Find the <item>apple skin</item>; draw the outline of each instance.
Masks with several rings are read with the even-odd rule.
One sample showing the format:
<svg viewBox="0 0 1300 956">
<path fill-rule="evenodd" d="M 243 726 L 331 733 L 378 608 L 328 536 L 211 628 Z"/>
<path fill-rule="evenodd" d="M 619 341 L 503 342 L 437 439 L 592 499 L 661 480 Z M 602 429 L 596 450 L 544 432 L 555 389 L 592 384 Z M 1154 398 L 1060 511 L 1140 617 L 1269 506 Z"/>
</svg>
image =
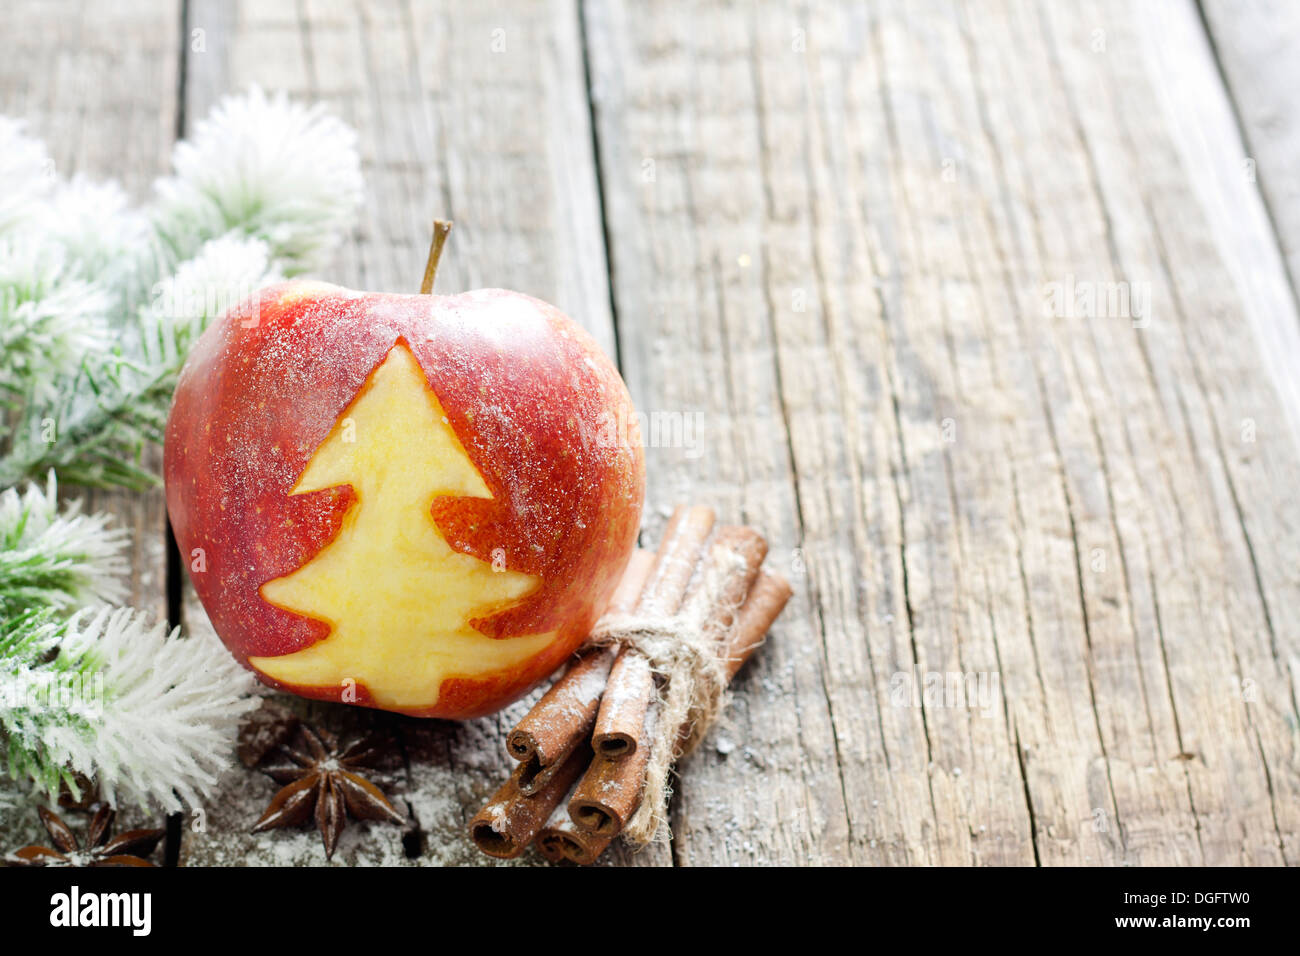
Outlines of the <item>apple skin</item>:
<svg viewBox="0 0 1300 956">
<path fill-rule="evenodd" d="M 164 466 L 167 507 L 180 552 L 216 632 L 239 661 L 299 651 L 330 635 L 328 624 L 268 604 L 258 588 L 306 564 L 335 537 L 356 495 L 348 485 L 297 495 L 289 494 L 317 448 L 396 342 L 403 340 L 415 355 L 461 443 L 494 498 L 441 497 L 433 499 L 431 518 L 451 548 L 490 563 L 495 549 L 504 549 L 507 568 L 538 576 L 541 584 L 517 604 L 471 625 L 493 639 L 558 630 L 555 641 L 511 671 L 444 680 L 434 707 L 401 711 L 416 716 L 462 719 L 491 713 L 519 698 L 558 667 L 582 642 L 612 593 L 635 545 L 644 494 L 644 458 L 626 386 L 614 366 L 587 333 L 553 306 L 518 293 L 491 289 L 446 296 L 361 293 L 322 283 L 297 281 L 269 286 L 210 326 L 196 343 L 180 375 L 166 431 Z M 340 702 L 344 688 L 289 686 L 254 671 L 264 683 L 304 696 Z M 346 702 L 377 707 L 361 684 Z"/>
</svg>

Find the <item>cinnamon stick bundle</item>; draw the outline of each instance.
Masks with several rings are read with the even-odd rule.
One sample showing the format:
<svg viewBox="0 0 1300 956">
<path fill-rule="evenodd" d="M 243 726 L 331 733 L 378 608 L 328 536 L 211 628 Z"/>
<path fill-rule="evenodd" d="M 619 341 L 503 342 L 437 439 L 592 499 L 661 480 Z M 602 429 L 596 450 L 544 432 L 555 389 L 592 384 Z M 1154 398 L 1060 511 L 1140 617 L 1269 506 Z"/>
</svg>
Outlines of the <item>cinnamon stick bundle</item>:
<svg viewBox="0 0 1300 956">
<path fill-rule="evenodd" d="M 545 786 L 570 753 L 591 734 L 611 667 L 619 650 L 616 646 L 594 648 L 583 654 L 547 692 L 539 702 L 519 723 L 507 738 L 507 751 L 521 763 L 518 779 L 521 791 L 531 796 Z M 638 549 L 631 557 L 605 614 L 627 613 L 635 608 L 654 562 L 653 552 Z"/>
<path fill-rule="evenodd" d="M 662 813 L 666 773 L 673 760 L 695 746 L 722 703 L 723 688 L 756 650 L 792 593 L 784 578 L 761 570 L 767 543 L 753 528 L 714 525 L 714 513 L 708 508 L 679 508 L 671 518 L 659 550 L 635 552 L 589 648 L 512 731 L 506 748 L 519 763 L 509 780 L 470 825 L 473 838 L 483 851 L 504 858 L 518 856 L 532 839 L 547 860 L 590 863 L 621 833 L 638 843 L 650 839 Z M 680 628 L 691 634 L 685 666 L 676 635 Z M 660 667 L 668 683 L 662 700 L 658 693 L 655 667 Z M 646 797 L 647 779 L 655 790 Z"/>
<path fill-rule="evenodd" d="M 486 805 L 470 822 L 470 837 L 482 852 L 501 859 L 511 859 L 522 854 L 534 837 L 568 793 L 575 780 L 590 761 L 590 752 L 585 747 L 574 751 L 551 775 L 547 783 L 532 794 L 524 793 L 520 785 L 521 764 Z"/>
<path fill-rule="evenodd" d="M 592 741 L 596 753 L 609 757 L 631 756 L 643 738 L 646 711 L 655 689 L 654 675 L 646 657 L 634 647 L 624 646 L 612 666 L 596 720 Z M 697 565 L 699 553 L 714 523 L 714 511 L 704 507 L 678 508 L 669 522 L 636 608 L 636 613 L 666 618 L 678 612 Z"/>
<path fill-rule="evenodd" d="M 627 756 L 609 756 L 597 751 L 568 801 L 567 811 L 576 827 L 589 834 L 612 838 L 622 831 L 642 802 L 650 751 L 648 741 L 657 721 L 657 704 L 651 703 L 642 726 L 647 741 Z"/>
<path fill-rule="evenodd" d="M 691 580 L 684 603 L 700 606 L 704 631 L 719 636 L 731 634 L 739 611 L 767 553 L 767 543 L 754 529 L 734 526 L 720 527 L 703 548 L 706 554 Z M 631 750 L 631 754 L 610 756 L 593 737 L 595 756 L 567 805 L 575 826 L 595 835 L 615 835 L 622 832 L 642 805 L 651 755 L 644 744 Z M 664 762 L 669 764 L 692 745 L 696 714 L 681 714 L 672 753 Z M 634 729 L 637 739 L 647 742 L 653 738 L 659 709 L 653 704 L 640 712 L 641 723 Z M 747 632 L 738 638 L 747 644 L 746 658 L 766 633 L 766 625 L 757 637 Z M 729 668 L 733 652 L 731 644 L 718 650 L 728 662 L 727 681 L 736 673 Z M 751 628 L 759 625 L 762 617 L 752 617 L 746 622 Z"/>
<path fill-rule="evenodd" d="M 599 835 L 579 829 L 568 814 L 567 798 L 557 806 L 545 825 L 537 834 L 535 842 L 543 856 L 551 862 L 557 863 L 565 860 L 584 865 L 595 861 L 614 838 L 614 835 Z"/>
</svg>

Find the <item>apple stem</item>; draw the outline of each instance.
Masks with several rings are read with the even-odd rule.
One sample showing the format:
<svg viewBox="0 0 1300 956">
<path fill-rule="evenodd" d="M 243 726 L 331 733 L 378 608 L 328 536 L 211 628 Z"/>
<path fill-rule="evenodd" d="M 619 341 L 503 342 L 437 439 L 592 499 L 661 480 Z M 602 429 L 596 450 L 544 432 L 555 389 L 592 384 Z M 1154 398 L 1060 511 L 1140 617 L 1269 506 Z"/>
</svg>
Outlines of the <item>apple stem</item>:
<svg viewBox="0 0 1300 956">
<path fill-rule="evenodd" d="M 421 294 L 432 294 L 435 277 L 442 251 L 453 224 L 450 220 L 435 219 L 433 223 L 433 236 L 429 252 L 421 288 Z"/>
</svg>

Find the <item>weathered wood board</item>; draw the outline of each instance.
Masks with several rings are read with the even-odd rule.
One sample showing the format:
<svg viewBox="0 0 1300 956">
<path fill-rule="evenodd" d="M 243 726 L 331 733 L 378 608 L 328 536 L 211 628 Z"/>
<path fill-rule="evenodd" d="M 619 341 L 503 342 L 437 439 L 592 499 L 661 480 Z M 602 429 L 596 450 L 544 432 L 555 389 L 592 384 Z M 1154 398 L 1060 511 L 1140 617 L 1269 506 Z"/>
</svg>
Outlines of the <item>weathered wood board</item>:
<svg viewBox="0 0 1300 956">
<path fill-rule="evenodd" d="M 1300 286 L 1300 172 L 1295 161 L 1300 152 L 1300 117 L 1294 107 L 1295 92 L 1300 86 L 1300 8 L 1283 0 L 1204 0 L 1200 4 L 1220 70 L 1241 129 L 1247 154 L 1238 158 L 1238 170 L 1249 184 L 1256 185 L 1266 198 L 1271 221 L 1287 267 L 1293 297 Z"/>
<path fill-rule="evenodd" d="M 651 496 L 660 505 L 686 492 L 772 529 L 779 543 L 801 548 L 804 585 L 749 679 L 763 687 L 741 711 L 746 746 L 778 756 L 762 777 L 738 760 L 696 761 L 683 782 L 676 821 L 677 858 L 698 862 L 805 862 L 1277 863 L 1296 857 L 1296 716 L 1293 684 L 1296 518 L 1286 487 L 1297 463 L 1295 441 L 1232 277 L 1238 263 L 1218 245 L 1176 124 L 1150 71 L 1151 41 L 1178 42 L 1187 69 L 1212 74 L 1213 62 L 1181 32 L 1153 37 L 1120 4 L 811 4 L 797 8 L 713 5 L 681 17 L 664 5 L 593 3 L 586 14 L 623 369 L 643 408 L 703 409 L 714 429 L 696 462 L 651 455 Z M 988 677 L 998 688 L 993 708 L 907 691 L 930 675 Z M 1277 325 L 1296 322 L 1292 304 L 1275 299 Z M 1195 16 L 1186 4 L 1163 9 L 1173 19 Z M 1210 141 L 1231 144 L 1231 125 Z"/>
<path fill-rule="evenodd" d="M 607 856 L 618 864 L 1276 864 L 1300 862 L 1300 505 L 1291 491 L 1300 463 L 1300 337 L 1295 298 L 1294 105 L 1263 65 L 1297 35 L 1286 5 L 1256 2 L 1242 21 L 1230 5 L 1186 3 L 1054 2 L 581 2 L 190 2 L 10 5 L 16 54 L 0 66 L 0 110 L 28 117 L 64 170 L 119 176 L 137 191 L 164 168 L 176 129 L 190 129 L 224 93 L 255 83 L 326 103 L 359 130 L 368 193 L 359 226 L 324 277 L 365 289 L 414 290 L 435 214 L 457 219 L 438 289 L 504 285 L 554 302 L 585 325 L 618 360 L 646 423 L 651 542 L 676 502 L 702 503 L 769 532 L 772 563 L 797 589 L 765 648 L 738 677 L 730 717 L 684 765 L 672 806 L 672 846 Z M 349 827 L 334 863 L 414 865 L 478 863 L 463 826 L 508 771 L 502 736 L 526 702 L 490 719 L 450 725 L 303 703 L 302 710 L 333 729 L 376 727 L 400 743 L 382 779 L 414 827 Z M 316 834 L 247 834 L 275 785 L 241 767 L 183 831 L 182 863 L 323 863 Z M 136 532 L 134 600 L 166 614 L 168 587 L 161 495 L 96 497 Z M 207 627 L 203 612 L 172 568 L 184 626 Z"/>
</svg>

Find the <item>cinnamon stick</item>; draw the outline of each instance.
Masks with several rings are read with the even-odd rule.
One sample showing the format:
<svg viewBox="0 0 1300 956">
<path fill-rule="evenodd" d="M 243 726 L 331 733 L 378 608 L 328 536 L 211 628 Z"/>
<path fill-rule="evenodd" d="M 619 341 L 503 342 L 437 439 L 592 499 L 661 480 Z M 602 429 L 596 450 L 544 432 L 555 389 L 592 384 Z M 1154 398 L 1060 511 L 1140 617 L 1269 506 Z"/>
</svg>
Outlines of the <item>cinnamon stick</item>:
<svg viewBox="0 0 1300 956">
<path fill-rule="evenodd" d="M 618 652 L 618 647 L 610 646 L 591 650 L 574 662 L 511 732 L 507 740 L 507 752 L 522 764 L 518 785 L 525 794 L 532 795 L 545 786 L 567 756 L 590 734 L 610 669 Z M 644 549 L 634 551 L 605 612 L 609 615 L 629 613 L 636 605 L 654 561 L 654 553 Z"/>
<path fill-rule="evenodd" d="M 554 684 L 507 738 L 507 751 L 518 758 L 521 751 L 525 753 L 517 768 L 516 777 L 522 793 L 532 796 L 546 786 L 568 756 L 590 734 L 608 674 L 616 655 L 616 648 L 606 647 L 590 651 L 578 658 L 561 679 Z"/>
<path fill-rule="evenodd" d="M 706 604 L 705 628 L 719 634 L 725 634 L 731 629 L 736 613 L 744 603 L 767 555 L 768 546 L 764 537 L 752 528 L 744 526 L 720 526 L 706 545 L 701 567 L 712 567 L 717 578 L 706 581 L 707 574 L 698 575 L 688 593 L 684 603 L 702 602 Z"/>
<path fill-rule="evenodd" d="M 597 755 L 566 801 L 570 817 L 569 828 L 553 826 L 553 821 L 564 807 L 557 808 L 547 828 L 547 843 L 542 850 L 556 853 L 556 859 L 565 858 L 586 863 L 596 858 L 591 853 L 592 843 L 582 843 L 583 839 L 609 842 L 623 827 L 639 805 L 649 747 L 638 768 L 632 766 L 635 758 L 612 760 Z M 779 575 L 760 570 L 736 616 L 727 641 L 727 676 L 729 681 L 763 642 L 771 626 L 784 607 L 792 593 L 789 583 Z M 636 802 L 618 802 L 609 795 L 627 792 L 630 785 L 638 793 Z M 608 823 L 602 824 L 601 813 L 609 814 L 609 821 L 621 820 L 616 828 Z M 678 745 L 684 743 L 687 727 L 679 728 Z M 574 848 L 580 842 L 584 850 Z M 650 721 L 655 720 L 652 707 Z"/>
<path fill-rule="evenodd" d="M 601 836 L 579 829 L 570 818 L 566 799 L 558 805 L 545 825 L 534 839 L 539 850 L 546 859 L 556 863 L 566 860 L 585 865 L 594 862 L 613 840 L 613 836 Z"/>
<path fill-rule="evenodd" d="M 640 651 L 626 646 L 621 648 L 612 668 L 600 705 L 592 738 L 595 753 L 612 758 L 630 757 L 642 743 L 646 711 L 655 694 L 655 677 L 649 662 Z"/>
<path fill-rule="evenodd" d="M 638 808 L 642 800 L 646 778 L 646 767 L 649 759 L 657 714 L 657 707 L 652 703 L 646 711 L 643 729 L 644 737 L 629 755 L 611 757 L 597 751 L 590 765 L 579 781 L 567 804 L 569 816 L 576 827 L 589 834 L 611 838 L 619 834 Z"/>
<path fill-rule="evenodd" d="M 699 506 L 690 507 L 678 506 L 666 526 L 660 545 L 656 552 L 655 562 L 637 605 L 638 612 L 666 616 L 674 614 L 679 607 L 697 567 L 699 555 L 715 523 L 715 513 L 711 508 Z"/>
<path fill-rule="evenodd" d="M 609 757 L 631 756 L 645 738 L 644 729 L 646 711 L 655 691 L 654 673 L 644 655 L 633 647 L 623 647 L 612 666 L 596 719 L 592 742 L 596 753 Z M 705 507 L 679 507 L 670 519 L 635 611 L 639 614 L 667 617 L 677 612 L 697 566 L 701 549 L 714 523 L 714 511 Z"/>
<path fill-rule="evenodd" d="M 705 547 L 702 562 L 686 601 L 708 603 L 701 611 L 705 630 L 728 642 L 718 651 L 728 659 L 727 680 L 762 640 L 788 594 L 788 585 L 774 575 L 760 575 L 760 566 L 768 551 L 765 539 L 751 528 L 735 526 L 720 526 Z M 591 834 L 611 837 L 621 832 L 643 801 L 647 767 L 655 734 L 656 706 L 653 702 L 642 712 L 642 722 L 637 733 L 637 745 L 628 754 L 611 756 L 596 746 L 592 763 L 582 777 L 568 803 L 569 813 L 576 827 Z M 689 741 L 692 728 L 689 723 L 677 729 L 675 746 L 679 752 Z M 759 580 L 765 583 L 750 609 L 750 593 Z M 784 598 L 779 593 L 778 582 L 787 589 Z"/>
<path fill-rule="evenodd" d="M 599 756 L 583 745 L 561 760 L 535 796 L 527 796 L 519 785 L 525 773 L 524 761 L 470 825 L 474 842 L 488 855 L 508 858 L 521 855 L 531 839 L 548 861 L 571 860 L 583 865 L 595 860 L 635 814 L 641 802 L 658 710 L 651 701 L 643 712 L 639 748 L 621 758 Z M 748 528 L 722 527 L 712 535 L 686 601 L 710 601 L 705 627 L 716 628 L 727 658 L 727 680 L 731 679 L 758 647 L 791 595 L 789 582 L 758 567 L 766 552 L 766 541 Z M 630 568 L 615 597 L 621 609 L 628 609 L 636 573 Z M 676 749 L 689 742 L 689 723 L 676 735 Z M 642 570 L 649 570 L 649 555 L 641 554 Z M 711 587 L 701 588 L 706 576 Z"/>
<path fill-rule="evenodd" d="M 735 620 L 724 633 L 726 637 L 726 677 L 728 684 L 749 658 L 764 642 L 772 624 L 779 615 L 792 594 L 792 588 L 785 577 L 759 569 L 741 607 L 735 613 Z M 679 728 L 674 759 L 683 755 L 690 743 L 692 727 L 688 724 Z M 725 612 L 719 612 L 719 621 Z"/>
<path fill-rule="evenodd" d="M 728 645 L 727 675 L 729 681 L 764 641 L 773 623 L 783 609 L 792 594 L 792 589 L 786 578 L 774 573 L 760 571 L 736 617 L 735 627 L 731 630 Z"/>
<path fill-rule="evenodd" d="M 497 858 L 510 859 L 521 855 L 535 836 L 567 794 L 574 781 L 590 760 L 590 750 L 584 747 L 573 752 L 551 776 L 547 784 L 531 796 L 523 793 L 519 785 L 520 765 L 484 808 L 472 819 L 469 826 L 471 838 L 481 851 Z"/>
<path fill-rule="evenodd" d="M 618 585 L 613 594 L 602 616 L 610 616 L 632 612 L 638 604 L 649 576 L 655 564 L 655 551 L 638 547 L 631 556 Z"/>
</svg>

